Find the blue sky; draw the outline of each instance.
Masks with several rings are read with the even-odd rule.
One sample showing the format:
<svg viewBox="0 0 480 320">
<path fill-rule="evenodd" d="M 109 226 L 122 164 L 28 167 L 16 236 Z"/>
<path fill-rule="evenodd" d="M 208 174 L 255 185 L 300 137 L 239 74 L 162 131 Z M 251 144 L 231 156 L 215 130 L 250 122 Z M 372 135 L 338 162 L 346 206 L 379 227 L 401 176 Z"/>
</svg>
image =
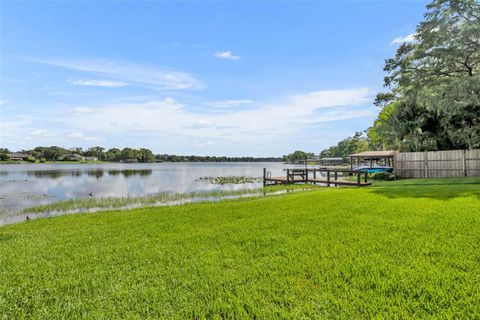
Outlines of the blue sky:
<svg viewBox="0 0 480 320">
<path fill-rule="evenodd" d="M 300 149 L 317 153 L 342 139 L 370 126 L 379 110 L 372 104 L 375 94 L 382 90 L 384 60 L 394 54 L 399 42 L 407 41 L 425 12 L 426 1 L 263 1 L 230 2 L 82 1 L 1 1 L 0 6 L 0 146 L 16 150 L 41 145 L 127 147 L 146 147 L 157 153 L 242 156 L 278 156 Z"/>
</svg>

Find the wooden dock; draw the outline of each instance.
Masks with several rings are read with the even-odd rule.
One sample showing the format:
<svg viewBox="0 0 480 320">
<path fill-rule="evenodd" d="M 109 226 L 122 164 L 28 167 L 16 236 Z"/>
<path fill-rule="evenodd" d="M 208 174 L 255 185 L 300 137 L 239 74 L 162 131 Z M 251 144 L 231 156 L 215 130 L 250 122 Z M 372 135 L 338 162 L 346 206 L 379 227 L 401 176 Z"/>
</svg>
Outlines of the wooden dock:
<svg viewBox="0 0 480 320">
<path fill-rule="evenodd" d="M 269 171 L 264 167 L 263 176 L 263 186 L 282 184 L 308 183 L 319 184 L 324 184 L 327 186 L 355 186 L 359 187 L 370 186 L 371 182 L 368 181 L 368 173 L 360 171 L 346 170 L 326 169 L 322 168 L 314 169 L 306 168 L 308 169 L 287 169 L 286 176 L 282 176 L 272 177 Z M 354 181 L 340 179 L 344 176 L 356 176 Z M 317 178 L 317 174 L 319 174 L 321 178 Z M 325 176 L 321 175 L 325 172 Z"/>
</svg>

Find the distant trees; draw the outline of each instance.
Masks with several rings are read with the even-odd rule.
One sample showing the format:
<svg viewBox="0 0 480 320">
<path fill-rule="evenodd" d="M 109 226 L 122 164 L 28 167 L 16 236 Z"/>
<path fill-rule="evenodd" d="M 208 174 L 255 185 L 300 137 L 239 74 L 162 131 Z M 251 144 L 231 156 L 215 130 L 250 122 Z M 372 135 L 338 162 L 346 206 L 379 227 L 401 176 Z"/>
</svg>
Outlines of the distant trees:
<svg viewBox="0 0 480 320">
<path fill-rule="evenodd" d="M 184 162 L 188 161 L 195 162 L 268 162 L 281 161 L 283 158 L 273 157 L 236 157 L 214 156 L 186 156 L 162 154 L 154 155 L 150 149 L 144 148 L 137 149 L 126 147 L 121 150 L 117 148 L 111 148 L 107 150 L 103 147 L 97 146 L 89 148 L 85 150 L 78 147 L 67 149 L 56 146 L 45 147 L 41 146 L 32 150 L 22 151 L 22 153 L 26 153 L 35 158 L 48 161 L 58 161 L 63 159 L 72 161 L 80 159 L 71 156 L 74 155 L 95 157 L 99 160 L 116 162 L 123 161 L 136 161 L 145 163 L 150 162 Z M 8 149 L 0 148 L 0 160 L 8 160 L 7 153 L 11 153 Z"/>
<path fill-rule="evenodd" d="M 290 154 L 286 155 L 283 156 L 283 161 L 289 163 L 294 163 L 298 161 L 304 161 L 310 158 L 314 157 L 314 153 L 305 152 L 300 150 L 298 150 Z"/>
<path fill-rule="evenodd" d="M 346 160 L 350 154 L 356 153 L 368 150 L 372 147 L 369 139 L 365 136 L 364 132 L 357 132 L 353 137 L 347 138 L 341 141 L 336 145 L 324 150 L 320 153 L 320 157 L 324 158 L 327 157 L 340 157 Z"/>
<path fill-rule="evenodd" d="M 37 147 L 31 151 L 26 152 L 30 154 L 36 158 L 42 158 L 46 160 L 53 161 L 59 160 L 61 156 L 72 153 L 70 152 L 72 151 L 56 146 L 52 146 L 48 147 Z"/>
<path fill-rule="evenodd" d="M 7 154 L 11 152 L 6 148 L 0 148 L 0 160 L 7 160 L 8 158 Z"/>
<path fill-rule="evenodd" d="M 165 154 L 156 154 L 155 157 L 157 161 L 166 162 L 227 162 L 281 162 L 283 158 L 275 157 L 237 157 L 215 156 L 196 156 L 192 155 L 188 156 L 173 155 Z"/>
<path fill-rule="evenodd" d="M 123 149 L 122 150 L 120 154 L 120 159 L 123 160 L 133 159 L 137 159 L 137 157 L 138 151 L 134 149 L 128 147 Z"/>
<path fill-rule="evenodd" d="M 88 150 L 81 155 L 87 156 L 91 156 L 95 157 L 99 160 L 105 160 L 104 152 L 105 148 L 97 146 L 93 147 L 91 147 L 87 149 Z"/>
<path fill-rule="evenodd" d="M 119 161 L 121 158 L 121 150 L 117 148 L 110 148 L 105 154 L 105 160 L 110 161 Z"/>
<path fill-rule="evenodd" d="M 153 162 L 155 161 L 155 157 L 151 150 L 145 148 L 141 148 L 138 150 L 138 154 L 137 158 L 139 162 Z"/>
</svg>

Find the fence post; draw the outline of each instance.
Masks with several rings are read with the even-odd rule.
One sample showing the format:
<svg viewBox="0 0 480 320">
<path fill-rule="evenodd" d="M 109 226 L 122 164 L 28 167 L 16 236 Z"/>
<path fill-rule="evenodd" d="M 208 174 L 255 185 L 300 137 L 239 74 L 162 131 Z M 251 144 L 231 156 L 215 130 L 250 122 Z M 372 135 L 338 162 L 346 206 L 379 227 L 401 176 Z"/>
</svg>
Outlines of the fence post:
<svg viewBox="0 0 480 320">
<path fill-rule="evenodd" d="M 466 150 L 464 150 L 466 149 L 462 150 L 462 164 L 463 174 L 466 178 L 467 176 L 466 159 Z"/>
<path fill-rule="evenodd" d="M 361 173 L 360 169 L 358 172 L 357 170 L 357 185 L 360 186 L 360 182 L 361 176 L 360 178 Z"/>
<path fill-rule="evenodd" d="M 398 152 L 398 151 L 395 151 L 394 153 L 393 162 L 392 164 L 394 169 L 394 173 L 397 178 L 399 174 L 398 175 L 398 170 L 397 166 L 398 160 L 397 161 L 398 155 L 397 156 Z"/>
<path fill-rule="evenodd" d="M 267 186 L 266 185 L 266 168 L 263 168 L 263 187 Z"/>
<path fill-rule="evenodd" d="M 428 178 L 428 151 L 424 151 L 424 158 L 425 174 L 425 178 Z"/>
<path fill-rule="evenodd" d="M 364 178 L 364 182 L 367 183 L 368 181 L 368 171 L 366 171 L 365 174 Z"/>
<path fill-rule="evenodd" d="M 305 169 L 305 182 L 308 183 L 308 169 Z"/>
<path fill-rule="evenodd" d="M 290 171 L 288 168 L 287 170 L 287 184 L 289 184 L 290 175 Z"/>
<path fill-rule="evenodd" d="M 327 185 L 329 188 L 330 184 L 330 172 L 331 171 L 327 170 Z"/>
</svg>

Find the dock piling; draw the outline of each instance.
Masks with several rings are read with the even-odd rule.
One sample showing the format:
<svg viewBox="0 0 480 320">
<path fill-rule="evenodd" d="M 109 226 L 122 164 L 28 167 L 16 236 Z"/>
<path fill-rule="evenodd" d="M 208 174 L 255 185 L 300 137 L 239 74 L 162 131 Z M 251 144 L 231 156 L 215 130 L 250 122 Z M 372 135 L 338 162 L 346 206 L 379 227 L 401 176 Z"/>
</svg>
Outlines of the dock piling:
<svg viewBox="0 0 480 320">
<path fill-rule="evenodd" d="M 266 168 L 263 168 L 263 187 L 267 186 L 266 185 Z"/>
</svg>

